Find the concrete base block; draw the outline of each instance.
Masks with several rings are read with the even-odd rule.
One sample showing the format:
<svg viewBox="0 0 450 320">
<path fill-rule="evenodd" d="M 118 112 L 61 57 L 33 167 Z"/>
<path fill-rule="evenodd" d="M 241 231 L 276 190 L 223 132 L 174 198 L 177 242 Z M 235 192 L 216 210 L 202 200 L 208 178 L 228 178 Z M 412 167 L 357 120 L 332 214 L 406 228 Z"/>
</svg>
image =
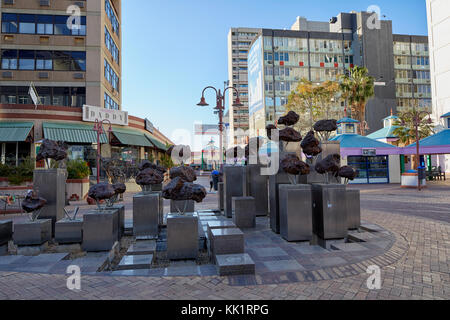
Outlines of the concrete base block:
<svg viewBox="0 0 450 320">
<path fill-rule="evenodd" d="M 135 236 L 144 236 L 152 238 L 157 238 L 159 233 L 160 199 L 160 195 L 157 193 L 152 193 L 148 194 L 138 194 L 133 196 L 133 232 Z"/>
<path fill-rule="evenodd" d="M 325 240 L 340 239 L 346 238 L 348 233 L 347 220 L 346 185 L 338 184 L 312 184 L 313 208 L 313 229 L 315 234 L 320 238 Z"/>
<path fill-rule="evenodd" d="M 155 240 L 151 240 L 149 241 L 139 241 L 134 244 L 131 245 L 128 250 L 126 254 L 127 255 L 133 255 L 131 256 L 140 255 L 147 255 L 154 254 L 156 250 L 156 242 Z"/>
<path fill-rule="evenodd" d="M 269 196 L 268 191 L 268 184 L 269 176 L 261 175 L 261 170 L 264 166 L 260 165 L 251 164 L 246 166 L 246 178 L 244 182 L 244 196 L 249 196 L 255 198 L 255 212 L 256 216 L 267 216 L 269 212 L 269 204 L 268 200 Z"/>
<path fill-rule="evenodd" d="M 255 274 L 255 264 L 251 258 L 248 254 L 234 254 L 230 255 L 217 255 L 216 260 L 217 268 L 219 276 L 242 275 Z"/>
<path fill-rule="evenodd" d="M 245 176 L 245 167 L 241 166 L 224 166 L 223 171 L 224 169 L 224 177 L 223 175 L 224 183 L 224 213 L 227 218 L 232 218 L 232 210 L 233 212 L 232 203 L 232 197 L 241 197 L 245 194 L 243 188 Z"/>
<path fill-rule="evenodd" d="M 218 185 L 218 193 L 219 211 L 223 212 L 224 210 L 224 184 L 223 182 L 219 182 Z"/>
<path fill-rule="evenodd" d="M 84 215 L 83 220 L 83 241 L 82 246 L 83 250 L 90 252 L 110 251 L 118 237 L 118 225 L 119 215 L 118 210 L 105 210 L 103 211 L 92 211 Z"/>
<path fill-rule="evenodd" d="M 124 256 L 117 267 L 117 270 L 129 270 L 146 269 L 150 269 L 153 259 L 153 254 L 148 254 L 150 255 L 128 255 Z"/>
<path fill-rule="evenodd" d="M 107 207 L 106 210 L 118 210 L 119 217 L 118 222 L 118 242 L 124 236 L 125 230 L 125 205 L 114 205 L 111 207 Z"/>
<path fill-rule="evenodd" d="M 36 190 L 39 196 L 47 200 L 46 205 L 42 208 L 39 219 L 52 219 L 52 237 L 55 235 L 55 226 L 56 222 L 64 218 L 64 208 L 66 204 L 66 198 L 65 193 L 66 189 L 67 171 L 64 169 L 46 169 L 44 170 L 34 170 L 33 183 L 34 190 Z"/>
<path fill-rule="evenodd" d="M 195 212 L 195 204 L 194 200 L 180 201 L 170 200 L 170 213 L 178 214 L 180 212 L 184 213 L 183 212 L 186 204 L 186 208 L 185 212 L 187 213 L 190 213 Z"/>
<path fill-rule="evenodd" d="M 81 243 L 83 240 L 82 227 L 83 229 L 83 219 L 70 220 L 68 219 L 64 219 L 59 221 L 55 225 L 55 241 L 59 244 Z"/>
<path fill-rule="evenodd" d="M 171 213 L 167 217 L 167 256 L 169 260 L 190 259 L 197 259 L 199 247 L 199 229 L 198 216 L 196 212 L 192 212 L 181 215 Z"/>
<path fill-rule="evenodd" d="M 52 239 L 52 219 L 40 219 L 34 222 L 29 221 L 16 223 L 14 225 L 14 233 L 13 235 L 14 243 L 19 246 L 36 245 L 40 245 Z"/>
<path fill-rule="evenodd" d="M 7 255 L 8 253 L 8 244 L 3 244 L 5 245 L 0 245 L 0 256 Z"/>
<path fill-rule="evenodd" d="M 212 253 L 213 251 L 212 230 L 217 229 L 236 229 L 237 227 L 234 222 L 227 220 L 223 221 L 211 221 L 207 222 L 207 233 L 209 248 L 209 252 Z"/>
<path fill-rule="evenodd" d="M 234 212 L 233 217 L 233 221 L 238 228 L 254 228 L 256 225 L 255 202 L 255 198 L 251 197 L 232 197 L 233 205 L 233 210 Z"/>
<path fill-rule="evenodd" d="M 358 190 L 348 189 L 346 193 L 347 213 L 347 225 L 348 229 L 352 230 L 360 228 L 361 224 L 361 215 L 360 194 L 360 190 Z"/>
<path fill-rule="evenodd" d="M 9 241 L 12 240 L 13 230 L 13 224 L 12 220 L 6 220 L 4 221 L 0 221 L 0 245 L 8 244 Z"/>
<path fill-rule="evenodd" d="M 18 246 L 17 249 L 17 255 L 30 256 L 36 256 L 41 254 L 45 252 L 48 248 L 49 247 L 48 242 L 44 242 L 44 243 L 40 245 L 24 246 Z"/>
<path fill-rule="evenodd" d="M 279 185 L 279 201 L 280 223 L 280 231 L 281 235 L 285 240 L 293 242 L 296 241 L 308 241 L 312 240 L 313 233 L 312 214 L 312 193 L 310 185 Z"/>
<path fill-rule="evenodd" d="M 214 258 L 218 255 L 235 254 L 244 253 L 244 236 L 243 232 L 239 229 L 234 229 L 229 228 L 225 229 L 215 229 L 211 230 L 212 238 L 212 254 Z"/>
</svg>

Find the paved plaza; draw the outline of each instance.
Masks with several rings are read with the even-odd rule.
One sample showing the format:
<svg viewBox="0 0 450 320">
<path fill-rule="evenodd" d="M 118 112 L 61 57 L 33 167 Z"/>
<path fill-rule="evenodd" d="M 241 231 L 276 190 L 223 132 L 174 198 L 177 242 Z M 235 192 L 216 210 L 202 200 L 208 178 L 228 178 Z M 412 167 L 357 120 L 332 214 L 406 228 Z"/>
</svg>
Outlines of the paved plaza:
<svg viewBox="0 0 450 320">
<path fill-rule="evenodd" d="M 335 245 L 337 250 L 286 242 L 270 231 L 265 218 L 258 218 L 256 230 L 245 230 L 245 249 L 255 262 L 257 272 L 252 276 L 239 276 L 219 277 L 211 264 L 197 266 L 194 262 L 178 263 L 168 268 L 159 268 L 139 272 L 119 271 L 97 273 L 96 270 L 105 258 L 101 253 L 91 259 L 79 258 L 76 262 L 64 260 L 64 254 L 53 254 L 54 263 L 50 266 L 41 264 L 45 257 L 10 257 L 10 267 L 0 261 L 0 299 L 239 299 L 450 299 L 450 293 L 450 190 L 450 182 L 430 183 L 428 188 L 419 194 L 416 190 L 402 189 L 397 185 L 350 186 L 361 190 L 362 218 L 367 229 L 351 233 L 357 238 L 363 238 L 367 241 Z M 80 264 L 82 269 L 81 291 L 69 291 L 66 286 L 67 276 L 63 273 L 70 262 Z M 381 268 L 381 290 L 368 290 L 367 283 L 370 274 L 366 273 L 367 267 L 375 264 Z M 211 193 L 196 209 L 209 210 L 217 209 L 217 194 Z M 126 194 L 124 202 L 127 210 L 126 219 L 131 219 L 131 194 Z M 13 218 L 18 221 L 26 217 L 18 215 L 0 217 L 0 219 Z M 89 206 L 82 205 L 81 212 L 89 211 Z M 207 184 L 207 178 L 201 178 L 201 184 Z M 165 211 L 169 211 L 167 201 Z"/>
</svg>

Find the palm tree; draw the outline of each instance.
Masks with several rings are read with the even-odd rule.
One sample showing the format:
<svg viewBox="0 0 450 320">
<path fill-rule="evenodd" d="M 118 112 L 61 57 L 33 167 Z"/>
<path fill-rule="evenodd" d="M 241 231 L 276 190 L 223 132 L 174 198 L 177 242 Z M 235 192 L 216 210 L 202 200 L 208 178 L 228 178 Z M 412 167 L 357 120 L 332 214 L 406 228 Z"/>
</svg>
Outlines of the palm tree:
<svg viewBox="0 0 450 320">
<path fill-rule="evenodd" d="M 368 75 L 368 68 L 356 66 L 350 70 L 350 74 L 340 76 L 341 83 L 340 87 L 343 94 L 343 98 L 349 102 L 351 106 L 352 112 L 360 122 L 360 131 L 361 135 L 365 135 L 365 123 L 366 125 L 365 117 L 367 100 L 374 96 L 374 78 Z"/>
</svg>

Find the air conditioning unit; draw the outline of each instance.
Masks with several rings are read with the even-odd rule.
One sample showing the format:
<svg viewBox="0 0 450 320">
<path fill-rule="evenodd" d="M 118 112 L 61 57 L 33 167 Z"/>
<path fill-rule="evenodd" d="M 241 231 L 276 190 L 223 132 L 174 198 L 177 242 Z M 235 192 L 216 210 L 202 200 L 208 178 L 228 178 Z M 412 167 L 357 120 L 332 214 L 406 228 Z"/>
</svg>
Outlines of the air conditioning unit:
<svg viewBox="0 0 450 320">
<path fill-rule="evenodd" d="M 85 4 L 84 2 L 78 1 L 80 2 L 75 2 L 75 5 L 81 8 L 84 8 Z"/>
<path fill-rule="evenodd" d="M 50 6 L 50 0 L 40 0 L 40 6 Z"/>
<path fill-rule="evenodd" d="M 84 74 L 82 73 L 74 73 L 73 76 L 74 79 L 84 79 Z"/>
<path fill-rule="evenodd" d="M 13 77 L 13 73 L 10 71 L 6 71 L 2 72 L 2 77 L 5 78 L 11 78 Z"/>
<path fill-rule="evenodd" d="M 3 4 L 6 5 L 14 5 L 15 1 L 13 0 L 3 0 Z"/>
<path fill-rule="evenodd" d="M 40 79 L 48 79 L 49 77 L 49 73 L 47 72 L 39 72 L 38 77 Z"/>
</svg>

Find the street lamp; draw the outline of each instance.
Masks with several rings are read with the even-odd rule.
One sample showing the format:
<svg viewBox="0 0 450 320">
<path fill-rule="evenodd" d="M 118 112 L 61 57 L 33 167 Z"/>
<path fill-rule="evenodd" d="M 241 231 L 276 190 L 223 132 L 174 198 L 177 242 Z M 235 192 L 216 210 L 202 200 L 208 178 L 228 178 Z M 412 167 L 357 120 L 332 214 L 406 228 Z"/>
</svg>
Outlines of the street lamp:
<svg viewBox="0 0 450 320">
<path fill-rule="evenodd" d="M 244 105 L 240 102 L 239 95 L 239 91 L 233 87 L 229 87 L 225 88 L 223 94 L 220 89 L 218 90 L 211 86 L 207 86 L 209 87 L 204 88 L 202 92 L 202 96 L 200 102 L 196 105 L 201 106 L 209 106 L 205 99 L 204 94 L 207 89 L 213 89 L 216 94 L 216 107 L 213 109 L 217 112 L 219 116 L 219 145 L 220 143 L 219 149 L 221 150 L 220 155 L 220 164 L 223 165 L 223 132 L 224 130 L 223 115 L 225 108 L 225 95 L 226 91 L 230 90 L 234 90 L 237 94 L 237 98 L 232 105 L 234 107 L 241 107 Z"/>
<path fill-rule="evenodd" d="M 419 171 L 420 165 L 421 167 L 420 154 L 420 148 L 419 143 L 420 139 L 419 134 L 419 126 L 424 123 L 423 119 L 427 114 L 429 118 L 426 122 L 428 124 L 432 124 L 433 122 L 430 113 L 426 111 L 417 111 L 414 109 L 415 110 L 403 113 L 403 118 L 401 124 L 404 128 L 407 125 L 404 119 L 405 118 L 410 118 L 415 128 L 416 142 L 416 155 L 418 163 L 417 162 L 418 182 L 418 191 L 421 191 L 421 181 Z"/>
<path fill-rule="evenodd" d="M 106 121 L 109 125 L 108 134 L 112 133 L 112 127 L 111 123 L 108 119 L 104 119 L 100 121 L 96 118 L 93 130 L 97 132 L 97 180 L 97 184 L 101 183 L 100 182 L 100 158 L 101 152 L 100 135 L 104 133 L 103 124 Z"/>
</svg>

